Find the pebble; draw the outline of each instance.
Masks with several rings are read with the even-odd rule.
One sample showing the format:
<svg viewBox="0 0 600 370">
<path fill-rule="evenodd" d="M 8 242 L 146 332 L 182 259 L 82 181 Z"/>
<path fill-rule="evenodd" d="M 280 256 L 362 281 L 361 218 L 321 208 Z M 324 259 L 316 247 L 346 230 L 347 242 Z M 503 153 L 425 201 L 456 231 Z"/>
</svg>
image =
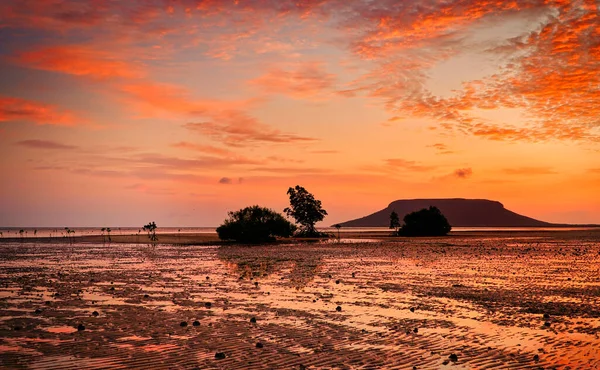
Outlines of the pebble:
<svg viewBox="0 0 600 370">
<path fill-rule="evenodd" d="M 185 321 L 182 321 L 180 324 L 181 327 L 187 327 L 188 325 L 189 324 Z"/>
<path fill-rule="evenodd" d="M 79 324 L 77 327 L 78 332 L 79 331 L 81 331 L 85 330 L 85 326 L 83 324 Z"/>
<path fill-rule="evenodd" d="M 341 312 L 342 311 L 342 307 L 341 306 L 337 306 L 336 309 L 337 312 Z"/>
<path fill-rule="evenodd" d="M 453 362 L 457 362 L 458 360 L 458 356 L 456 354 L 452 353 L 449 357 L 449 360 Z"/>
<path fill-rule="evenodd" d="M 200 326 L 200 322 L 197 320 L 193 322 L 193 326 L 198 327 L 196 326 Z"/>
<path fill-rule="evenodd" d="M 261 342 L 257 342 L 256 344 L 256 348 L 262 348 L 264 347 L 262 343 Z"/>
<path fill-rule="evenodd" d="M 97 311 L 93 311 L 92 314 L 92 315 L 96 317 L 100 315 L 99 314 Z"/>
<path fill-rule="evenodd" d="M 221 352 L 216 352 L 215 355 L 215 359 L 225 359 L 226 357 L 225 353 Z"/>
<path fill-rule="evenodd" d="M 250 323 L 256 323 L 257 321 L 255 317 L 253 317 L 250 319 Z"/>
</svg>

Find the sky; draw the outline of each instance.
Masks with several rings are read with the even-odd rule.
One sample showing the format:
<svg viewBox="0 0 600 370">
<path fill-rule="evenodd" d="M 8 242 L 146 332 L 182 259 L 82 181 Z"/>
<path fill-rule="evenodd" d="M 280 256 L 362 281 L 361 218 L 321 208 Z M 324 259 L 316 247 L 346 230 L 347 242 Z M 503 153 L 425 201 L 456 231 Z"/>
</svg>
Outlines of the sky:
<svg viewBox="0 0 600 370">
<path fill-rule="evenodd" d="M 566 223 L 600 223 L 600 2 L 593 0 L 423 0 L 419 1 L 379 0 L 1 0 L 0 13 L 0 226 L 140 226 L 154 220 L 158 226 L 218 226 L 229 212 L 255 203 L 281 212 L 288 204 L 287 189 L 299 184 L 315 195 L 329 213 L 321 227 L 367 215 L 398 199 L 429 198 L 481 198 L 501 201 L 507 209 L 546 221 Z"/>
</svg>

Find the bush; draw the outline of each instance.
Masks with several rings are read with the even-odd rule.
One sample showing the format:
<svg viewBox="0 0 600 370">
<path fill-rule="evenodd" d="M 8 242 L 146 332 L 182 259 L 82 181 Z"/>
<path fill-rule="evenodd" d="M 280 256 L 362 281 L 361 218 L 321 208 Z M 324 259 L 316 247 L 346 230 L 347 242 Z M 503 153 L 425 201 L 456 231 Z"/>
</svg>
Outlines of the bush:
<svg viewBox="0 0 600 370">
<path fill-rule="evenodd" d="M 225 220 L 223 224 L 216 229 L 218 235 L 221 240 L 233 240 L 243 243 L 258 243 L 274 241 L 276 237 L 290 237 L 296 229 L 296 226 L 289 222 L 280 214 L 267 208 L 256 205 L 233 212 L 228 213 L 229 218 Z"/>
<path fill-rule="evenodd" d="M 404 224 L 398 231 L 398 235 L 405 236 L 439 236 L 446 235 L 451 231 L 451 227 L 446 218 L 437 207 L 430 206 L 429 209 L 425 208 L 418 211 L 407 214 L 404 218 Z"/>
</svg>

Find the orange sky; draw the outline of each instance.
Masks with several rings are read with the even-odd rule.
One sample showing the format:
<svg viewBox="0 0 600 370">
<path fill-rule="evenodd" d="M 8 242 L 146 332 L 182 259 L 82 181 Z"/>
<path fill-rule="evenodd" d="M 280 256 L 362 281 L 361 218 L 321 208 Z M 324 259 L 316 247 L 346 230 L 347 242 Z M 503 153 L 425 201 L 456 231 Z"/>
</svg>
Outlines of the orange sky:
<svg viewBox="0 0 600 370">
<path fill-rule="evenodd" d="M 451 1 L 281 0 L 131 0 L 3 0 L 0 7 L 0 226 L 139 226 L 153 220 L 160 226 L 218 226 L 228 211 L 257 203 L 281 211 L 287 204 L 286 188 L 300 184 L 316 195 L 329 213 L 322 227 L 379 210 L 395 199 L 435 197 L 487 198 L 500 201 L 511 210 L 547 221 L 570 223 L 600 223 L 600 18 L 596 0 Z"/>
</svg>

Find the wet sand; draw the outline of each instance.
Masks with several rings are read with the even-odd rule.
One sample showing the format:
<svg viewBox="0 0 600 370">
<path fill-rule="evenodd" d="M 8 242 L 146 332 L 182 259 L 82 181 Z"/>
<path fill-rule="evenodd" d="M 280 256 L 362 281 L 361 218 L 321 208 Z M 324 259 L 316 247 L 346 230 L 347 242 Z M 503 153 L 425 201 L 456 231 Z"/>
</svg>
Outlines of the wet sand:
<svg viewBox="0 0 600 370">
<path fill-rule="evenodd" d="M 0 368 L 19 369 L 149 369 L 414 369 L 600 369 L 600 234 L 596 231 L 524 233 L 476 233 L 432 239 L 423 238 L 395 239 L 374 235 L 358 236 L 384 239 L 373 243 L 295 243 L 261 246 L 163 244 L 164 238 L 156 245 L 124 243 L 105 244 L 91 240 L 28 242 L 3 240 L 0 246 Z"/>
</svg>

